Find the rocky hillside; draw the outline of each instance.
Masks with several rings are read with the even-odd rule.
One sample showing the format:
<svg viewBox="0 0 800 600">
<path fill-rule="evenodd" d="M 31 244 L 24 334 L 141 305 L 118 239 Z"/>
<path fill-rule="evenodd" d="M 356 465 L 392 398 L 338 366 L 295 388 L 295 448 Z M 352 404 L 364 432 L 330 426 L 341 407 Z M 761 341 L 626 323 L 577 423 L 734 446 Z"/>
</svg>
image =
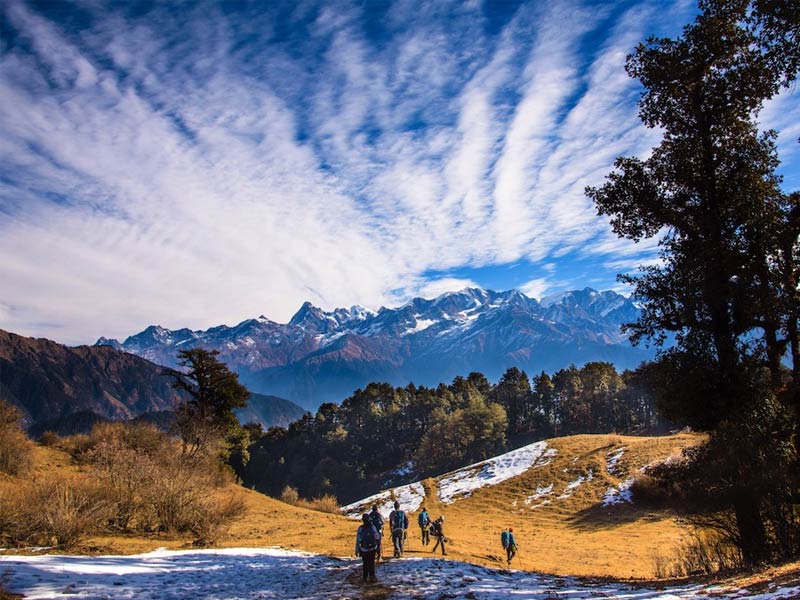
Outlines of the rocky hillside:
<svg viewBox="0 0 800 600">
<path fill-rule="evenodd" d="M 619 326 L 636 319 L 640 311 L 630 299 L 610 291 L 600 292 L 587 288 L 536 301 L 515 290 L 502 293 L 471 288 L 430 299 L 416 298 L 399 308 L 371 311 L 359 306 L 327 312 L 306 302 L 286 325 L 261 316 L 230 327 L 222 325 L 204 331 L 170 330 L 154 325 L 122 342 L 101 338 L 97 343 L 131 352 L 159 364 L 174 366 L 178 350 L 196 346 L 220 350 L 220 358 L 240 374 L 241 380 L 254 392 L 279 395 L 311 409 L 326 401 L 339 401 L 370 381 L 383 381 L 396 385 L 417 384 L 430 385 L 478 370 L 494 380 L 513 365 L 535 374 L 596 360 L 613 362 L 620 368 L 633 367 L 651 355 L 644 349 L 631 347 Z"/>
</svg>

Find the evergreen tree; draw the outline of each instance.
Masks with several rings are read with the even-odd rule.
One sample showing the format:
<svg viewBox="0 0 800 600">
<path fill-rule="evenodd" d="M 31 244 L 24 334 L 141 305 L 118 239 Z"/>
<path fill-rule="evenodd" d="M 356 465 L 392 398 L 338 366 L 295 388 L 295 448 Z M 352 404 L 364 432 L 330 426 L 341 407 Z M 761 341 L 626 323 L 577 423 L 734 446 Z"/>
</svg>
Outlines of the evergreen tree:
<svg viewBox="0 0 800 600">
<path fill-rule="evenodd" d="M 587 189 L 600 214 L 609 215 L 615 232 L 634 241 L 661 234 L 662 264 L 643 268 L 638 276 L 621 276 L 645 303 L 641 319 L 629 327 L 635 342 L 649 336 L 663 343 L 667 332 L 674 332 L 677 347 L 662 352 L 653 372 L 661 389 L 664 412 L 670 418 L 714 431 L 737 430 L 758 440 L 768 439 L 745 425 L 745 419 L 781 390 L 781 360 L 798 315 L 786 311 L 797 290 L 785 288 L 796 268 L 794 253 L 786 249 L 794 208 L 790 199 L 780 191 L 773 131 L 759 134 L 754 119 L 762 104 L 795 76 L 797 50 L 782 44 L 788 32 L 797 32 L 797 23 L 786 22 L 784 3 L 711 0 L 700 3 L 702 12 L 677 40 L 652 38 L 628 58 L 627 71 L 644 85 L 639 114 L 646 125 L 663 129 L 663 140 L 648 159 L 620 158 L 604 187 Z M 742 467 L 728 490 L 738 529 L 737 540 L 746 560 L 752 563 L 767 557 L 769 532 L 764 523 L 764 486 L 747 485 L 751 470 Z M 771 385 L 763 383 L 762 369 L 772 372 Z M 744 465 L 744 457 L 731 457 L 732 464 Z M 721 443 L 722 437 L 712 435 L 710 444 Z"/>
<path fill-rule="evenodd" d="M 241 428 L 233 411 L 246 406 L 250 393 L 238 380 L 238 375 L 230 371 L 227 366 L 216 358 L 219 352 L 196 348 L 179 351 L 178 362 L 186 371 L 169 370 L 165 373 L 173 378 L 173 387 L 186 393 L 190 399 L 178 406 L 175 426 L 183 444 L 184 454 L 192 455 L 218 450 L 226 460 L 234 447 L 242 454 L 240 461 L 247 463 L 246 449 L 249 444 L 247 432 Z"/>
<path fill-rule="evenodd" d="M 489 398 L 503 407 L 507 415 L 510 435 L 532 430 L 533 425 L 533 408 L 530 382 L 526 373 L 515 366 L 507 370 L 496 385 L 490 391 Z"/>
</svg>

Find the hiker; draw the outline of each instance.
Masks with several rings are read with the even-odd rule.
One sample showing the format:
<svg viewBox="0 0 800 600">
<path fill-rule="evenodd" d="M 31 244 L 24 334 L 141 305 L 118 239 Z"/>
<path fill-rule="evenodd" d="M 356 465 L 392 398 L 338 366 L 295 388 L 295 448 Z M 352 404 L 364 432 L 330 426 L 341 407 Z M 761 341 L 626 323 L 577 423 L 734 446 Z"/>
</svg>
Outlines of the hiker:
<svg viewBox="0 0 800 600">
<path fill-rule="evenodd" d="M 445 544 L 446 539 L 443 532 L 443 526 L 444 516 L 440 516 L 432 523 L 431 527 L 431 531 L 432 535 L 436 538 L 436 542 L 432 550 L 434 554 L 441 543 L 442 555 L 446 555 Z"/>
<path fill-rule="evenodd" d="M 378 547 L 379 540 L 379 536 L 372 523 L 369 514 L 364 513 L 362 517 L 363 524 L 357 530 L 355 553 L 362 558 L 363 578 L 364 583 L 368 581 L 372 582 L 376 581 L 375 572 L 375 558 Z"/>
<path fill-rule="evenodd" d="M 513 533 L 513 528 L 509 527 L 508 529 L 503 531 L 501 535 L 501 543 L 507 554 L 507 563 L 510 564 L 512 559 L 517 554 L 517 547 Z"/>
<path fill-rule="evenodd" d="M 423 547 L 424 546 L 428 545 L 430 542 L 430 528 L 431 522 L 427 511 L 424 505 L 418 517 L 418 523 L 421 530 L 421 535 Z"/>
<path fill-rule="evenodd" d="M 373 526 L 374 526 L 378 534 L 378 549 L 377 551 L 376 560 L 382 560 L 382 544 L 384 520 L 378 509 L 378 504 L 374 504 L 369 515 Z"/>
<path fill-rule="evenodd" d="M 408 519 L 404 511 L 400 510 L 400 505 L 398 501 L 394 501 L 394 510 L 390 513 L 389 520 L 389 524 L 392 535 L 394 550 L 394 557 L 397 558 L 401 557 L 403 552 L 403 544 L 407 528 L 409 524 Z"/>
</svg>

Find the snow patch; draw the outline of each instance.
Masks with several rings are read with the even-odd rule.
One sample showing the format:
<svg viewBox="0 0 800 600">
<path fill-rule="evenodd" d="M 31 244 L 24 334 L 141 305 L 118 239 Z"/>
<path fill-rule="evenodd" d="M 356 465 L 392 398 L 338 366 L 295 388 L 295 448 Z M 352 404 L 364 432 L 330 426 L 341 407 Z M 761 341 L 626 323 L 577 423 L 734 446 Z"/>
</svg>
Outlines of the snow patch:
<svg viewBox="0 0 800 600">
<path fill-rule="evenodd" d="M 420 315 L 414 315 L 415 322 L 415 326 L 407 329 L 399 335 L 404 336 L 411 334 L 420 332 L 439 322 L 433 319 L 419 319 Z"/>
<path fill-rule="evenodd" d="M 607 472 L 613 475 L 617 476 L 619 475 L 618 468 L 618 463 L 624 454 L 626 447 L 622 447 L 614 451 L 608 453 L 606 457 L 607 459 L 606 464 Z"/>
<path fill-rule="evenodd" d="M 577 479 L 571 482 L 566 486 L 565 490 L 562 494 L 558 496 L 558 499 L 565 499 L 571 497 L 574 491 L 584 483 L 593 480 L 593 473 L 591 469 L 590 469 L 587 474 L 583 474 L 579 475 Z"/>
<path fill-rule="evenodd" d="M 634 482 L 634 478 L 630 478 L 619 484 L 608 489 L 605 493 L 601 505 L 606 506 L 624 503 L 633 503 L 631 487 Z"/>
<path fill-rule="evenodd" d="M 546 441 L 540 441 L 482 462 L 473 464 L 443 476 L 438 480 L 439 494 L 439 500 L 445 504 L 453 503 L 456 499 L 470 495 L 477 489 L 487 486 L 496 485 L 513 477 L 521 474 L 531 468 L 543 466 L 549 464 L 556 453 L 556 449 L 548 448 Z"/>
<path fill-rule="evenodd" d="M 524 503 L 527 505 L 529 505 L 534 501 L 545 496 L 552 494 L 553 488 L 553 483 L 547 486 L 537 486 L 535 493 L 525 498 Z"/>
<path fill-rule="evenodd" d="M 415 482 L 410 484 L 386 490 L 345 506 L 339 510 L 349 518 L 360 519 L 362 514 L 370 511 L 373 505 L 377 504 L 379 512 L 385 516 L 392 511 L 394 502 L 398 501 L 402 510 L 410 513 L 416 511 L 424 501 L 424 488 L 420 482 Z"/>
</svg>

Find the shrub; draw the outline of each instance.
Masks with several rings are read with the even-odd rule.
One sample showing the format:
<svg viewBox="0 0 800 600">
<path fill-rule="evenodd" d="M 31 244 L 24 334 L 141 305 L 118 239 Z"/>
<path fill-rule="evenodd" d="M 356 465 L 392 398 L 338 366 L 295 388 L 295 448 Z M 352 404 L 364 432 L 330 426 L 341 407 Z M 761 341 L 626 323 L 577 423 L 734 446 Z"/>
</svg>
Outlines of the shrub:
<svg viewBox="0 0 800 600">
<path fill-rule="evenodd" d="M 244 514 L 246 507 L 245 502 L 241 495 L 237 494 L 221 498 L 210 498 L 202 500 L 194 506 L 193 517 L 190 527 L 191 532 L 196 536 L 195 545 L 210 545 L 219 540 L 227 531 L 231 523 L 237 518 Z"/>
<path fill-rule="evenodd" d="M 308 500 L 300 497 L 297 489 L 291 486 L 287 485 L 283 488 L 280 498 L 281 501 L 299 507 L 317 511 L 338 514 L 340 509 L 338 501 L 334 495 L 328 494 Z"/>
<path fill-rule="evenodd" d="M 658 550 L 654 550 L 651 555 L 654 567 L 655 577 L 662 579 L 672 577 L 679 577 L 727 573 L 739 570 L 745 565 L 741 551 L 724 536 L 714 529 L 697 529 L 693 530 L 691 537 L 674 556 L 670 557 L 665 555 Z"/>
<path fill-rule="evenodd" d="M 715 531 L 701 531 L 694 534 L 690 542 L 684 547 L 679 564 L 685 574 L 710 574 L 730 572 L 741 569 L 744 565 L 743 557 L 739 548 Z"/>
<path fill-rule="evenodd" d="M 287 485 L 283 488 L 281 494 L 280 499 L 285 503 L 293 505 L 297 504 L 300 498 L 299 494 L 297 489 L 291 486 Z"/>
<path fill-rule="evenodd" d="M 13 491 L 7 491 L 0 495 L 0 526 L 6 541 L 17 545 L 26 544 L 54 545 L 64 549 L 72 548 L 88 535 L 100 530 L 107 521 L 111 506 L 101 486 L 89 478 L 76 476 L 50 478 L 16 487 Z"/>
<path fill-rule="evenodd" d="M 154 482 L 158 468 L 154 458 L 142 452 L 124 445 L 118 441 L 99 442 L 91 452 L 91 459 L 98 481 L 103 482 L 114 508 L 110 524 L 125 531 L 134 527 L 145 528 L 150 520 L 145 516 L 146 510 L 144 498 L 147 490 Z"/>
<path fill-rule="evenodd" d="M 21 517 L 23 513 L 22 507 L 26 505 L 22 493 L 23 489 L 20 485 L 12 489 L 6 488 L 0 489 L 0 544 L 4 546 L 15 545 L 21 540 L 20 527 Z"/>
<path fill-rule="evenodd" d="M 106 496 L 103 489 L 91 481 L 83 479 L 56 479 L 39 484 L 35 492 L 32 507 L 38 517 L 32 520 L 40 522 L 39 530 L 51 537 L 57 546 L 66 549 L 72 548 L 87 535 L 99 531 L 108 519 L 112 507 Z"/>
<path fill-rule="evenodd" d="M 169 533 L 182 533 L 194 531 L 197 521 L 197 515 L 205 510 L 204 506 L 213 490 L 231 483 L 232 476 L 221 468 L 213 458 L 196 457 L 193 459 L 183 455 L 172 454 L 161 457 L 149 486 L 145 491 L 145 502 L 152 511 L 158 528 Z"/>
<path fill-rule="evenodd" d="M 333 495 L 327 494 L 320 497 L 317 497 L 310 500 L 299 499 L 296 505 L 300 507 L 327 513 L 339 514 L 339 504 L 337 498 Z"/>
<path fill-rule="evenodd" d="M 63 441 L 61 437 L 57 433 L 50 430 L 46 430 L 48 431 L 43 432 L 39 440 L 43 446 L 57 448 L 61 446 Z"/>
<path fill-rule="evenodd" d="M 89 461 L 87 455 L 94 445 L 89 435 L 85 434 L 77 434 L 63 437 L 62 438 L 58 447 L 66 452 L 79 464 L 84 464 Z"/>
<path fill-rule="evenodd" d="M 32 467 L 34 446 L 20 426 L 21 412 L 15 407 L 0 400 L 0 472 L 14 476 L 18 476 L 26 472 Z"/>
</svg>

